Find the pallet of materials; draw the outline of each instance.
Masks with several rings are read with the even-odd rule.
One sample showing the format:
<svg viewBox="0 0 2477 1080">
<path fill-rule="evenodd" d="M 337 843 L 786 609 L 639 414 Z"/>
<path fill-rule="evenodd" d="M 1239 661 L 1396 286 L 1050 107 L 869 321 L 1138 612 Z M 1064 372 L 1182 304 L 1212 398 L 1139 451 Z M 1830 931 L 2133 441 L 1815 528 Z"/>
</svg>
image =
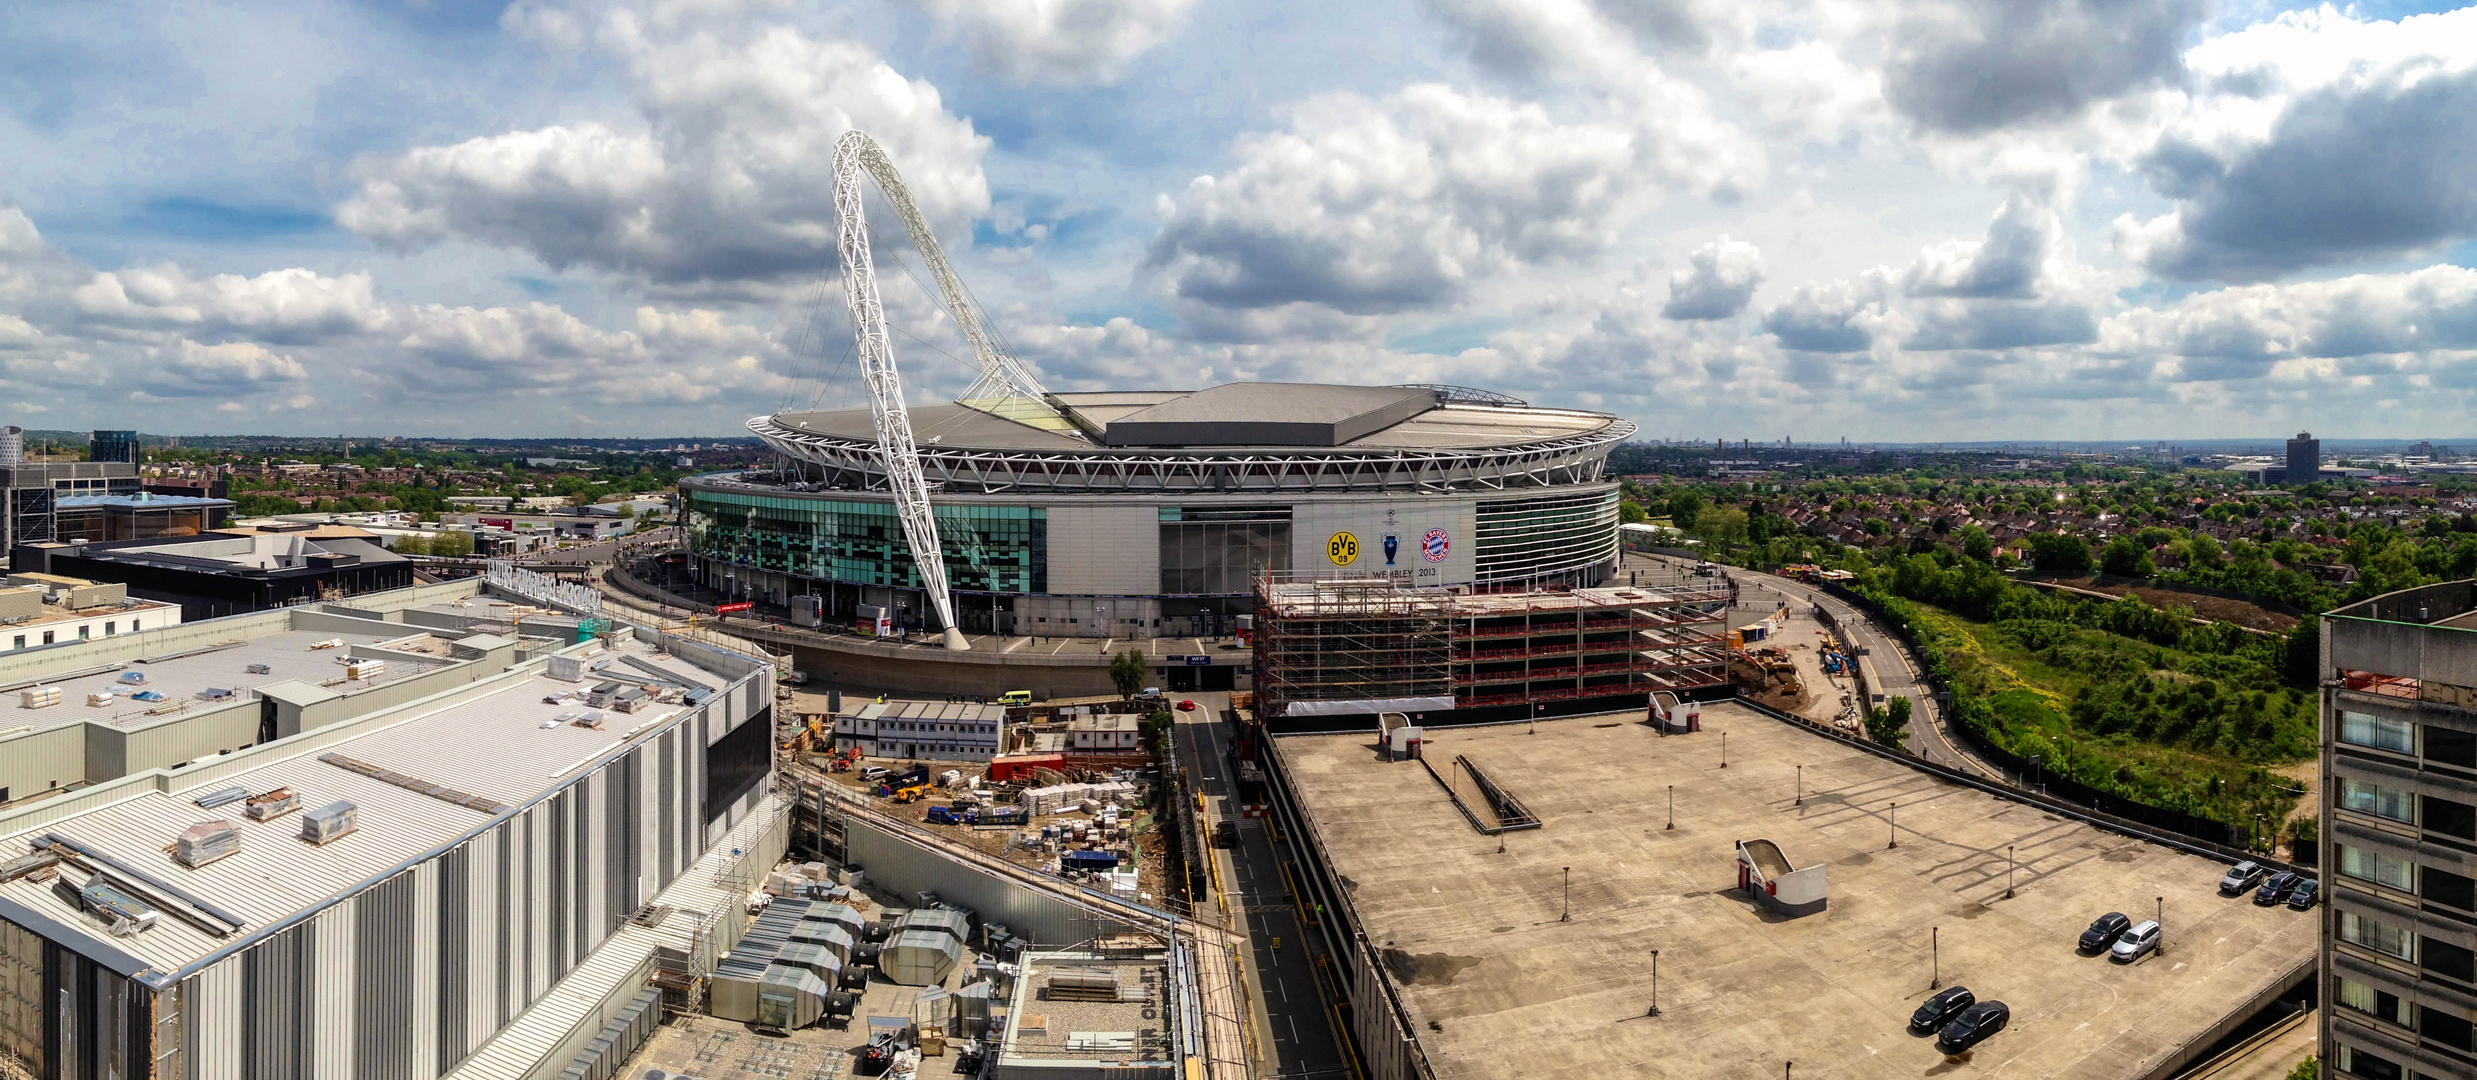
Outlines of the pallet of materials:
<svg viewBox="0 0 2477 1080">
<path fill-rule="evenodd" d="M 184 865 L 196 869 L 237 853 L 240 849 L 239 831 L 233 822 L 225 819 L 196 823 L 180 835 L 175 842 L 175 858 Z"/>
</svg>

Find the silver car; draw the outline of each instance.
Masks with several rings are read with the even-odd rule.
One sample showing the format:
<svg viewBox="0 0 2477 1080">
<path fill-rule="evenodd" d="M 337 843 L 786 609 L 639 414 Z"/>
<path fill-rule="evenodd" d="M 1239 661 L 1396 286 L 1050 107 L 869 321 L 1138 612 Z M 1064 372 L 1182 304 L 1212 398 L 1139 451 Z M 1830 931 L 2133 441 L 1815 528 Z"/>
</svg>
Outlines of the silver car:
<svg viewBox="0 0 2477 1080">
<path fill-rule="evenodd" d="M 2110 948 L 2110 959 L 2115 962 L 2130 963 L 2156 948 L 2161 940 L 2162 932 L 2159 922 L 2146 920 L 2126 929 Z"/>
</svg>

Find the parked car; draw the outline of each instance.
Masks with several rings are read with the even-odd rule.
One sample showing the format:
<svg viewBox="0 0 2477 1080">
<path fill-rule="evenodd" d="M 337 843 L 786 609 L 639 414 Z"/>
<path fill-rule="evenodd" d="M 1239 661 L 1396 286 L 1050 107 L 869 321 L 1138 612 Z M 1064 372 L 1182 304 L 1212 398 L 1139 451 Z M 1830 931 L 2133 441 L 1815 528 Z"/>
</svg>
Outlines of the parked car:
<svg viewBox="0 0 2477 1080">
<path fill-rule="evenodd" d="M 2302 879 L 2302 875 L 2289 871 L 2281 871 L 2266 878 L 2256 891 L 2254 902 L 2262 906 L 2272 906 L 2283 902 Z"/>
<path fill-rule="evenodd" d="M 2146 920 L 2126 930 L 2111 948 L 2110 957 L 2112 961 L 2129 963 L 2156 949 L 2162 936 L 2160 923 Z"/>
<path fill-rule="evenodd" d="M 2251 861 L 2238 862 L 2220 881 L 2220 889 L 2223 895 L 2231 895 L 2242 892 L 2258 884 L 2266 872 L 2265 868 Z"/>
<path fill-rule="evenodd" d="M 1212 835 L 1212 846 L 1223 848 L 1236 848 L 1239 844 L 1239 832 L 1236 824 L 1232 821 L 1224 820 L 1216 823 Z"/>
<path fill-rule="evenodd" d="M 1918 1030 L 1936 1030 L 1976 1003 L 1973 992 L 1965 986 L 1956 985 L 1931 996 L 1916 1009 L 1911 1019 L 1912 1028 Z"/>
<path fill-rule="evenodd" d="M 2319 882 L 2314 879 L 2306 879 L 2297 884 L 2288 897 L 2287 903 L 2292 909 L 2300 911 L 2308 910 L 2318 902 Z"/>
<path fill-rule="evenodd" d="M 2009 1023 L 2009 1007 L 2000 1001 L 1988 1001 L 1974 1004 L 1944 1026 L 1938 1036 L 1938 1048 L 1949 1054 L 1956 1054 L 1966 1051 L 2004 1028 Z"/>
<path fill-rule="evenodd" d="M 2119 912 L 2110 912 L 2096 919 L 2081 935 L 2078 942 L 2078 949 L 2086 953 L 2095 954 L 2106 950 L 2131 924 L 2129 917 Z"/>
</svg>

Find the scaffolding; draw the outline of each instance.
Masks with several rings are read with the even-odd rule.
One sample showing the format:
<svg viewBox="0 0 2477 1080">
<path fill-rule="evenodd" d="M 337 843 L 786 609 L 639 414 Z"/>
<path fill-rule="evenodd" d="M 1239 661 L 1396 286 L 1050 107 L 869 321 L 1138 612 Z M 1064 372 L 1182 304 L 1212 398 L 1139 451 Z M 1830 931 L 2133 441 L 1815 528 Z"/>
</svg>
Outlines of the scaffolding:
<svg viewBox="0 0 2477 1080">
<path fill-rule="evenodd" d="M 1692 583 L 1591 588 L 1539 593 L 1459 593 L 1437 588 L 1414 588 L 1386 579 L 1316 577 L 1311 573 L 1265 573 L 1258 578 L 1256 685 L 1269 717 L 1346 712 L 1350 702 L 1436 701 L 1435 708 L 1463 709 L 1679 692 L 1726 684 L 1728 588 L 1721 584 Z"/>
</svg>

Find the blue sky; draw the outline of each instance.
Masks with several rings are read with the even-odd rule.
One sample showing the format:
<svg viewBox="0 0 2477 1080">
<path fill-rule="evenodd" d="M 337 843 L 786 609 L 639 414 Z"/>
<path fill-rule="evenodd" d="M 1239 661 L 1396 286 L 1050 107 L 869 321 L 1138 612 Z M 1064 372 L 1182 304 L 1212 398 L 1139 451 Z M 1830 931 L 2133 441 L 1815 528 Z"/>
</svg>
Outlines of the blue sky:
<svg viewBox="0 0 2477 1080">
<path fill-rule="evenodd" d="M 2340 437 L 2466 437 L 2477 352 L 2477 11 L 2411 4 L 2299 9 L 2199 0 L 1377 0 L 1340 6 L 1206 0 L 977 0 L 239 3 L 209 5 L 17 3 L 0 10 L 0 424 L 186 431 L 520 434 L 732 433 L 746 417 L 791 405 L 856 405 L 832 246 L 831 144 L 854 126 L 885 144 L 995 325 L 1053 389 L 1201 385 L 1235 379 L 1456 382 L 1628 415 L 1651 437 L 1933 440 L 2257 436 L 2306 428 Z M 878 255 L 912 397 L 951 396 L 969 379 L 960 342 L 902 268 L 917 258 L 885 243 Z"/>
</svg>

